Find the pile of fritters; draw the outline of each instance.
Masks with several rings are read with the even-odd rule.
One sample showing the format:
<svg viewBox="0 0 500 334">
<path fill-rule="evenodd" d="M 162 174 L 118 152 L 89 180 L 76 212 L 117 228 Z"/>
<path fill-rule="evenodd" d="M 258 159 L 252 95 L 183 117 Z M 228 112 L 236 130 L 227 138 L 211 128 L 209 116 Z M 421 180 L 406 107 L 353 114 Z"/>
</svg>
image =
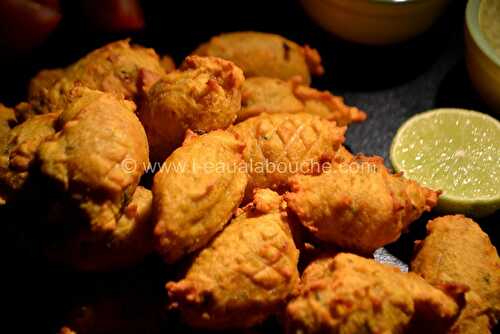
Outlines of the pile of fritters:
<svg viewBox="0 0 500 334">
<path fill-rule="evenodd" d="M 169 311 L 178 313 L 186 324 L 194 328 L 214 330 L 250 329 L 275 315 L 287 333 L 488 333 L 500 317 L 500 260 L 493 245 L 475 222 L 462 216 L 445 216 L 428 223 L 428 238 L 418 243 L 410 274 L 371 259 L 374 250 L 397 240 L 410 224 L 436 205 L 440 191 L 428 189 L 385 168 L 382 158 L 351 154 L 343 145 L 347 125 L 365 120 L 367 115 L 357 108 L 345 105 L 342 98 L 310 87 L 311 77 L 324 73 L 319 53 L 308 46 L 301 46 L 278 35 L 250 32 L 221 34 L 199 47 L 176 69 L 170 57 L 161 58 L 152 50 L 120 40 L 96 50 L 64 69 L 43 70 L 30 82 L 27 100 L 10 109 L 0 104 L 0 204 L 18 211 L 43 194 L 43 208 L 35 222 L 23 227 L 37 232 L 39 250 L 50 261 L 81 271 L 107 271 L 134 266 L 151 253 L 159 254 L 167 266 L 178 269 L 179 280 L 166 282 Z M 141 331 L 136 316 L 132 327 L 115 309 L 121 302 L 109 301 L 112 311 L 92 311 L 92 325 L 85 320 L 64 322 L 61 333 L 101 333 Z M 151 324 L 144 323 L 144 331 L 151 331 Z"/>
</svg>

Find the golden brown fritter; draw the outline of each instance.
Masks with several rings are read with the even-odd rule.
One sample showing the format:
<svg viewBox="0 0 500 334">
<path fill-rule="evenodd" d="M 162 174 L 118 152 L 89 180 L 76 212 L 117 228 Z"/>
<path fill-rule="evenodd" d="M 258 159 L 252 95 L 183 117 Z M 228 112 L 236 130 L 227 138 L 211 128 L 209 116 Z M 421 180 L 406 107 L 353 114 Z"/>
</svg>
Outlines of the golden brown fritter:
<svg viewBox="0 0 500 334">
<path fill-rule="evenodd" d="M 338 163 L 349 162 L 353 160 L 355 158 L 353 154 L 347 150 L 347 149 L 344 145 L 340 145 L 335 155 L 334 162 Z"/>
<path fill-rule="evenodd" d="M 333 95 L 327 91 L 322 92 L 312 88 L 300 84 L 300 80 L 294 79 L 287 81 L 274 78 L 262 77 L 254 77 L 246 80 L 242 87 L 242 108 L 238 116 L 237 121 L 241 121 L 254 116 L 264 113 L 294 113 L 303 112 L 317 115 L 330 120 L 336 121 L 339 126 L 348 125 L 353 122 L 359 122 L 366 119 L 366 114 L 357 108 L 346 106 L 343 101 L 343 98 Z"/>
<path fill-rule="evenodd" d="M 318 116 L 301 113 L 291 114 L 281 113 L 277 114 L 264 114 L 248 119 L 229 129 L 246 144 L 243 157 L 247 164 L 247 169 L 250 176 L 245 199 L 250 200 L 254 189 L 259 188 L 270 188 L 279 192 L 286 185 L 289 177 L 296 174 L 305 174 L 316 172 L 322 162 L 332 160 L 337 150 L 344 139 L 345 128 L 336 126 L 335 122 L 329 121 Z"/>
<path fill-rule="evenodd" d="M 247 31 L 249 32 L 239 32 L 227 33 L 214 37 L 208 42 L 199 46 L 193 53 L 203 56 L 211 56 L 218 57 L 232 61 L 243 70 L 246 77 L 262 76 L 288 80 L 295 76 L 300 76 L 305 84 L 309 85 L 311 81 L 311 75 L 321 75 L 325 72 L 321 64 L 321 58 L 318 52 L 306 45 L 302 47 L 295 43 L 281 36 L 275 34 Z"/>
<path fill-rule="evenodd" d="M 28 87 L 28 99 L 31 101 L 39 101 L 44 98 L 47 93 L 58 81 L 64 77 L 65 73 L 65 68 L 56 68 L 54 69 L 44 69 L 37 73 L 31 80 Z"/>
<path fill-rule="evenodd" d="M 451 326 L 447 328 L 443 333 L 450 334 L 490 334 L 495 322 L 491 315 L 491 307 L 478 295 L 474 291 L 469 291 L 465 293 L 463 304 L 465 304 L 459 315 Z"/>
<path fill-rule="evenodd" d="M 174 60 L 171 56 L 167 55 L 163 55 L 160 60 L 160 64 L 166 73 L 172 72 L 172 71 L 176 70 L 176 65 Z"/>
<path fill-rule="evenodd" d="M 242 200 L 247 182 L 247 176 L 243 167 L 242 153 L 244 145 L 230 133 L 222 130 L 217 130 L 201 136 L 192 133 L 188 135 L 183 145 L 172 153 L 163 165 L 161 170 L 155 175 L 153 188 L 155 208 L 155 237 L 158 250 L 162 255 L 166 262 L 172 263 L 184 256 L 203 247 L 224 227 L 240 204 Z"/>
<path fill-rule="evenodd" d="M 10 131 L 16 124 L 16 117 L 15 113 L 13 109 L 7 107 L 0 103 L 0 152 L 6 144 L 8 139 L 8 135 Z"/>
<path fill-rule="evenodd" d="M 393 175 L 384 167 L 382 158 L 356 157 L 353 161 L 341 164 L 334 164 L 322 174 L 318 176 L 295 176 L 290 181 L 291 192 L 286 195 L 287 204 L 297 215 L 304 226 L 319 239 L 364 254 L 370 254 L 379 247 L 397 240 L 402 232 L 425 211 L 430 211 L 437 203 L 437 193 L 399 175 Z"/>
<path fill-rule="evenodd" d="M 114 94 L 130 100 L 136 101 L 141 89 L 144 73 L 149 73 L 145 76 L 151 80 L 157 80 L 165 73 L 160 63 L 159 57 L 154 50 L 135 45 L 131 46 L 128 40 L 120 40 L 106 45 L 91 52 L 64 70 L 44 70 L 34 78 L 30 85 L 29 100 L 37 112 L 42 113 L 53 111 L 62 111 L 67 104 L 66 95 L 77 85 Z"/>
<path fill-rule="evenodd" d="M 472 220 L 461 215 L 455 215 L 436 218 L 427 224 L 427 237 L 422 241 L 417 242 L 415 256 L 411 264 L 412 270 L 420 274 L 432 284 L 449 283 L 456 283 L 465 284 L 500 311 L 500 259 L 487 234 L 482 231 L 479 225 Z"/>
<path fill-rule="evenodd" d="M 417 242 L 415 255 L 411 265 L 412 271 L 416 272 L 433 285 L 454 284 L 461 284 L 470 288 L 471 292 L 466 295 L 466 299 L 472 299 L 472 306 L 468 306 L 468 312 L 484 313 L 492 318 L 496 323 L 500 318 L 500 259 L 487 234 L 482 231 L 479 225 L 472 220 L 460 215 L 438 217 L 427 224 L 427 237 L 422 241 Z M 456 326 L 461 328 L 467 325 L 459 321 Z M 472 329 L 466 332 L 465 329 L 458 333 L 472 333 Z M 480 298 L 474 298 L 471 293 L 477 294 Z M 483 316 L 483 323 L 487 323 Z M 480 311 L 486 308 L 487 312 Z"/>
<path fill-rule="evenodd" d="M 459 308 L 455 301 L 440 290 L 433 287 L 413 273 L 402 273 L 399 269 L 348 253 L 341 253 L 333 257 L 327 257 L 316 260 L 307 267 L 302 278 L 302 286 L 300 295 L 288 304 L 286 312 L 286 329 L 288 333 L 341 333 L 345 334 L 364 333 L 404 333 L 415 318 L 432 322 L 435 327 L 446 324 L 457 315 Z"/>
<path fill-rule="evenodd" d="M 355 107 L 346 106 L 342 97 L 332 95 L 329 91 L 319 91 L 310 87 L 302 85 L 299 85 L 294 88 L 294 93 L 297 98 L 303 102 L 304 106 L 304 110 L 306 113 L 315 114 L 320 116 L 337 122 L 339 126 L 347 125 L 353 122 L 359 122 L 364 121 L 367 117 L 366 113 Z"/>
<path fill-rule="evenodd" d="M 64 326 L 64 328 L 63 326 L 59 332 L 59 334 L 79 334 L 71 329 L 71 328 Z"/>
<path fill-rule="evenodd" d="M 65 234 L 58 231 L 47 233 L 44 251 L 48 258 L 52 261 L 80 271 L 107 271 L 125 268 L 137 264 L 153 251 L 152 197 L 152 192 L 138 185 L 129 203 L 123 208 L 121 216 L 117 219 L 115 227 L 105 233 L 96 233 L 86 224 L 77 225 L 75 217 L 71 215 L 71 211 L 58 207 L 53 208 L 59 212 L 50 212 L 51 216 L 62 215 L 52 228 L 58 229 L 63 228 L 70 232 Z M 72 221 L 67 221 L 67 217 L 72 217 Z M 72 225 L 76 226 L 61 226 L 61 224 Z"/>
<path fill-rule="evenodd" d="M 118 99 L 114 95 L 84 88 L 77 88 L 70 93 L 73 101 L 57 119 L 57 133 L 39 146 L 38 154 L 42 174 L 49 178 L 65 192 L 65 196 L 72 199 L 88 217 L 93 230 L 107 231 L 115 229 L 123 207 L 131 197 L 148 163 L 148 143 L 143 127 L 134 113 L 135 107 L 133 102 Z"/>
<path fill-rule="evenodd" d="M 8 201 L 10 197 L 22 190 L 30 174 L 29 171 L 35 158 L 39 145 L 49 137 L 55 133 L 54 126 L 58 116 L 55 112 L 50 114 L 39 115 L 35 116 L 13 128 L 2 141 L 4 142 L 0 149 L 0 204 L 4 204 Z"/>
<path fill-rule="evenodd" d="M 197 255 L 184 278 L 178 282 L 170 282 L 166 285 L 171 302 L 171 307 L 180 309 L 184 321 L 192 327 L 215 329 L 248 328 L 261 322 L 280 308 L 296 288 L 299 280 L 297 266 L 299 253 L 294 244 L 284 205 L 278 194 L 267 189 L 257 191 L 254 202 L 245 207 L 242 211 L 211 244 Z"/>
<path fill-rule="evenodd" d="M 31 104 L 27 102 L 20 102 L 14 107 L 14 111 L 16 116 L 17 124 L 23 123 L 24 122 L 30 118 L 34 116 L 40 114 L 35 109 L 32 104 Z"/>
<path fill-rule="evenodd" d="M 242 107 L 237 119 L 240 122 L 250 117 L 256 116 L 262 113 L 277 113 L 281 112 L 296 113 L 304 111 L 304 105 L 293 93 L 293 80 L 285 81 L 280 79 L 265 77 L 250 77 L 245 80 L 242 87 Z"/>
<path fill-rule="evenodd" d="M 244 80 L 242 71 L 232 63 L 218 58 L 192 56 L 186 58 L 179 70 L 169 73 L 149 90 L 144 103 L 139 111 L 139 116 L 146 130 L 151 150 L 151 160 L 161 162 L 176 148 L 182 143 L 186 130 L 190 129 L 195 132 L 207 132 L 218 129 L 224 129 L 233 123 L 241 106 L 241 95 L 240 88 Z"/>
</svg>

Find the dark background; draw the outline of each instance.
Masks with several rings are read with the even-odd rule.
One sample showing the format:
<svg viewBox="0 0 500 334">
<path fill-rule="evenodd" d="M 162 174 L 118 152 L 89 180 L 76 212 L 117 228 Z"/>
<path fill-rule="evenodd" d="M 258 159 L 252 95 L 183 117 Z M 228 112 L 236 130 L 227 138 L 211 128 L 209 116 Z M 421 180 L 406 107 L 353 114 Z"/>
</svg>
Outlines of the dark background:
<svg viewBox="0 0 500 334">
<path fill-rule="evenodd" d="M 388 150 L 393 136 L 400 125 L 413 114 L 437 107 L 459 107 L 488 112 L 487 108 L 482 105 L 470 84 L 465 68 L 463 40 L 465 1 L 455 0 L 441 19 L 426 33 L 406 43 L 384 47 L 370 47 L 355 45 L 339 40 L 317 27 L 306 16 L 297 2 L 288 0 L 255 1 L 142 1 L 146 19 L 146 30 L 131 34 L 105 34 L 93 32 L 78 15 L 79 10 L 74 1 L 63 1 L 64 18 L 59 27 L 42 46 L 25 56 L 12 56 L 8 50 L 1 50 L 0 101 L 10 106 L 24 99 L 28 80 L 42 68 L 66 66 L 92 50 L 118 38 L 131 37 L 134 42 L 155 48 L 160 54 L 172 54 L 178 63 L 199 44 L 224 31 L 254 30 L 278 33 L 300 43 L 306 43 L 318 49 L 322 55 L 326 71 L 324 77 L 314 79 L 313 86 L 345 96 L 346 102 L 367 111 L 369 118 L 365 123 L 350 126 L 347 143 L 354 152 L 382 155 L 388 164 Z M 96 291 L 104 291 L 108 294 L 139 286 L 156 301 L 164 293 L 163 284 L 170 271 L 156 258 L 152 257 L 142 266 L 131 271 L 106 274 L 77 274 L 48 266 L 35 254 L 25 253 L 5 230 L 2 254 L 3 273 L 6 279 L 3 302 L 9 311 L 6 316 L 7 322 L 15 324 L 18 332 L 55 333 L 71 305 L 93 300 Z M 411 231 L 394 244 L 387 247 L 388 251 L 407 263 L 411 256 L 413 241 L 425 235 L 425 221 L 432 216 L 427 215 L 413 225 Z M 489 234 L 495 245 L 499 244 L 499 214 L 479 222 Z M 162 319 L 163 332 L 171 332 L 173 327 L 179 328 L 175 320 Z M 276 332 L 276 324 L 272 322 L 263 328 Z"/>
</svg>

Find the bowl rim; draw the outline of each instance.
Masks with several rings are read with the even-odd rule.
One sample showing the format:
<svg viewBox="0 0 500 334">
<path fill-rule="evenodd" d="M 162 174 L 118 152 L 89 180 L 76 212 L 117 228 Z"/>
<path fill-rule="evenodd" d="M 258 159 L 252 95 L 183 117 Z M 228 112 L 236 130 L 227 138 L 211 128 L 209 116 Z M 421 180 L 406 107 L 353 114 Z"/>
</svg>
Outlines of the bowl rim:
<svg viewBox="0 0 500 334">
<path fill-rule="evenodd" d="M 396 5 L 396 6 L 409 4 L 426 2 L 427 1 L 434 1 L 432 0 L 348 0 L 350 1 L 367 2 L 376 3 L 382 5 Z M 328 0 L 321 0 L 324 1 L 330 1 Z"/>
<path fill-rule="evenodd" d="M 467 4 L 466 11 L 466 23 L 467 29 L 472 37 L 473 41 L 484 54 L 494 63 L 500 68 L 500 59 L 494 51 L 486 39 L 479 26 L 479 11 L 480 5 L 482 0 L 469 0 Z"/>
<path fill-rule="evenodd" d="M 383 4 L 387 4 L 396 5 L 409 3 L 420 2 L 427 1 L 425 0 L 367 0 L 370 2 L 374 2 Z"/>
</svg>

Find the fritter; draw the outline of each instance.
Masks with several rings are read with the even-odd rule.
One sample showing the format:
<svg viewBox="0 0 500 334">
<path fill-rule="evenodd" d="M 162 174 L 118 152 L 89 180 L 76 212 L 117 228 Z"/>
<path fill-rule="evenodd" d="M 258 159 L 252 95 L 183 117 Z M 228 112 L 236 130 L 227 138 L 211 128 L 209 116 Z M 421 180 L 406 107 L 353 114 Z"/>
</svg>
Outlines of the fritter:
<svg viewBox="0 0 500 334">
<path fill-rule="evenodd" d="M 314 236 L 325 242 L 330 242 L 338 246 L 364 254 L 370 254 L 378 248 L 398 239 L 403 231 L 425 211 L 430 211 L 437 203 L 438 193 L 421 186 L 415 182 L 404 178 L 400 175 L 392 175 L 383 164 L 383 159 L 376 157 L 370 158 L 359 156 L 348 162 L 339 164 L 334 163 L 319 176 L 296 175 L 289 182 L 292 191 L 285 196 L 289 208 L 296 213 L 302 223 Z"/>
<path fill-rule="evenodd" d="M 482 322 L 488 324 L 487 317 L 491 320 L 490 327 L 500 319 L 500 259 L 496 250 L 489 239 L 488 235 L 482 231 L 479 225 L 472 220 L 461 215 L 451 215 L 434 219 L 427 224 L 427 237 L 423 240 L 416 243 L 415 255 L 411 263 L 411 270 L 420 275 L 430 283 L 437 286 L 449 284 L 463 284 L 471 290 L 465 298 L 472 301 L 466 312 L 471 313 L 476 312 L 477 318 L 472 321 L 477 323 Z M 456 327 L 465 327 L 464 322 L 458 321 Z M 467 331 L 463 330 L 459 333 L 472 333 L 472 330 Z M 477 293 L 478 297 L 469 295 Z M 483 314 L 483 320 L 478 316 Z"/>
<path fill-rule="evenodd" d="M 106 45 L 89 53 L 75 63 L 64 69 L 44 70 L 37 75 L 31 82 L 28 93 L 29 101 L 38 113 L 44 113 L 52 111 L 62 111 L 66 106 L 68 102 L 66 98 L 69 92 L 76 86 L 81 86 L 114 94 L 123 98 L 137 102 L 145 76 L 151 81 L 155 81 L 166 73 L 160 63 L 159 57 L 154 50 L 135 45 L 131 46 L 128 40 L 120 40 Z"/>
<path fill-rule="evenodd" d="M 44 69 L 40 71 L 33 77 L 29 83 L 28 90 L 28 100 L 35 102 L 35 101 L 39 101 L 44 98 L 44 97 L 55 84 L 64 77 L 65 73 L 65 68 L 55 68 L 53 69 Z"/>
<path fill-rule="evenodd" d="M 18 125 L 8 132 L 4 138 L 0 140 L 4 143 L 0 148 L 0 204 L 5 204 L 12 197 L 19 193 L 24 187 L 30 175 L 30 170 L 36 157 L 37 150 L 42 142 L 55 133 L 54 127 L 58 117 L 57 113 L 48 113 L 50 114 L 37 115 Z M 8 120 L 12 120 L 12 114 L 8 112 Z"/>
<path fill-rule="evenodd" d="M 3 148 L 6 144 L 8 139 L 8 135 L 11 129 L 15 126 L 17 122 L 15 113 L 13 109 L 7 107 L 0 103 L 0 150 L 3 150 Z"/>
<path fill-rule="evenodd" d="M 133 102 L 120 99 L 111 94 L 84 88 L 77 88 L 71 92 L 72 103 L 60 114 L 56 121 L 57 133 L 49 138 L 39 146 L 38 153 L 41 173 L 64 192 L 64 196 L 71 199 L 87 217 L 93 231 L 107 231 L 115 229 L 123 208 L 131 198 L 148 163 L 148 143 L 143 127 L 134 113 L 135 107 Z"/>
<path fill-rule="evenodd" d="M 306 45 L 302 47 L 295 43 L 285 38 L 275 34 L 248 31 L 246 32 L 239 32 L 227 33 L 214 37 L 208 42 L 199 46 L 193 53 L 198 55 L 219 57 L 233 62 L 242 69 L 246 77 L 263 76 L 287 80 L 299 75 L 305 84 L 309 85 L 311 81 L 311 75 L 322 75 L 324 70 L 321 64 L 321 58 L 317 50 L 313 49 Z"/>
<path fill-rule="evenodd" d="M 286 81 L 274 78 L 262 77 L 254 77 L 246 80 L 243 85 L 242 90 L 242 107 L 237 120 L 241 121 L 254 116 L 264 113 L 294 113 L 303 112 L 320 116 L 327 119 L 335 121 L 339 126 L 348 125 L 353 122 L 359 122 L 366 119 L 366 114 L 357 108 L 346 106 L 342 98 L 334 95 L 327 91 L 322 92 L 312 88 L 300 84 L 300 80 L 293 79 Z"/>
<path fill-rule="evenodd" d="M 167 159 L 159 172 L 155 175 L 153 188 L 155 208 L 155 237 L 158 250 L 167 263 L 175 262 L 186 255 L 202 248 L 224 227 L 241 203 L 247 182 L 247 176 L 242 164 L 242 153 L 244 145 L 230 133 L 222 130 L 217 130 L 201 136 L 190 133 L 182 146 L 173 152 Z"/>
<path fill-rule="evenodd" d="M 160 59 L 160 64 L 163 68 L 166 73 L 172 72 L 173 71 L 176 69 L 176 65 L 174 60 L 171 56 L 167 55 L 163 55 Z"/>
<path fill-rule="evenodd" d="M 326 120 L 314 115 L 299 113 L 291 114 L 279 113 L 277 114 L 263 114 L 246 120 L 232 127 L 230 131 L 236 134 L 237 138 L 243 141 L 246 145 L 243 155 L 249 175 L 249 181 L 246 193 L 247 200 L 251 199 L 251 195 L 256 188 L 269 188 L 281 192 L 288 182 L 289 177 L 296 174 L 308 174 L 318 172 L 323 162 L 334 159 L 336 152 L 344 139 L 345 128 L 336 126 L 335 122 Z"/>
<path fill-rule="evenodd" d="M 457 315 L 459 308 L 456 301 L 440 290 L 433 287 L 415 274 L 400 272 L 398 268 L 378 263 L 373 260 L 346 253 L 341 253 L 333 257 L 322 257 L 312 262 L 306 269 L 303 275 L 300 295 L 288 304 L 286 312 L 286 333 L 341 333 L 345 334 L 366 333 L 405 333 L 415 319 L 431 322 L 435 328 L 445 326 Z"/>
<path fill-rule="evenodd" d="M 285 209 L 279 195 L 267 189 L 257 191 L 253 202 L 244 208 L 241 212 L 211 244 L 196 256 L 185 277 L 180 282 L 168 282 L 167 288 L 171 303 L 170 307 L 180 309 L 183 320 L 192 327 L 211 329 L 225 329 L 248 328 L 261 322 L 278 311 L 296 289 L 299 281 L 297 266 L 299 253 L 294 244 Z"/>
<path fill-rule="evenodd" d="M 129 203 L 123 208 L 121 216 L 117 220 L 114 228 L 104 233 L 96 233 L 84 222 L 76 223 L 75 217 L 69 209 L 54 206 L 54 212 L 49 212 L 52 217 L 60 215 L 60 219 L 51 226 L 46 226 L 47 230 L 42 232 L 44 236 L 44 253 L 52 262 L 61 264 L 79 271 L 96 271 L 103 272 L 126 268 L 137 264 L 153 251 L 152 194 L 152 192 L 138 185 Z M 69 217 L 72 217 L 71 221 L 63 221 Z M 73 226 L 61 226 L 61 224 L 71 225 Z"/>
<path fill-rule="evenodd" d="M 162 162 L 175 149 L 180 146 L 188 129 L 200 133 L 226 128 L 233 123 L 241 107 L 241 94 L 240 89 L 244 79 L 242 71 L 232 63 L 218 58 L 191 56 L 186 59 L 179 70 L 170 73 L 156 83 L 148 92 L 143 105 L 139 111 L 139 117 L 146 130 L 151 150 L 151 161 Z"/>
</svg>

